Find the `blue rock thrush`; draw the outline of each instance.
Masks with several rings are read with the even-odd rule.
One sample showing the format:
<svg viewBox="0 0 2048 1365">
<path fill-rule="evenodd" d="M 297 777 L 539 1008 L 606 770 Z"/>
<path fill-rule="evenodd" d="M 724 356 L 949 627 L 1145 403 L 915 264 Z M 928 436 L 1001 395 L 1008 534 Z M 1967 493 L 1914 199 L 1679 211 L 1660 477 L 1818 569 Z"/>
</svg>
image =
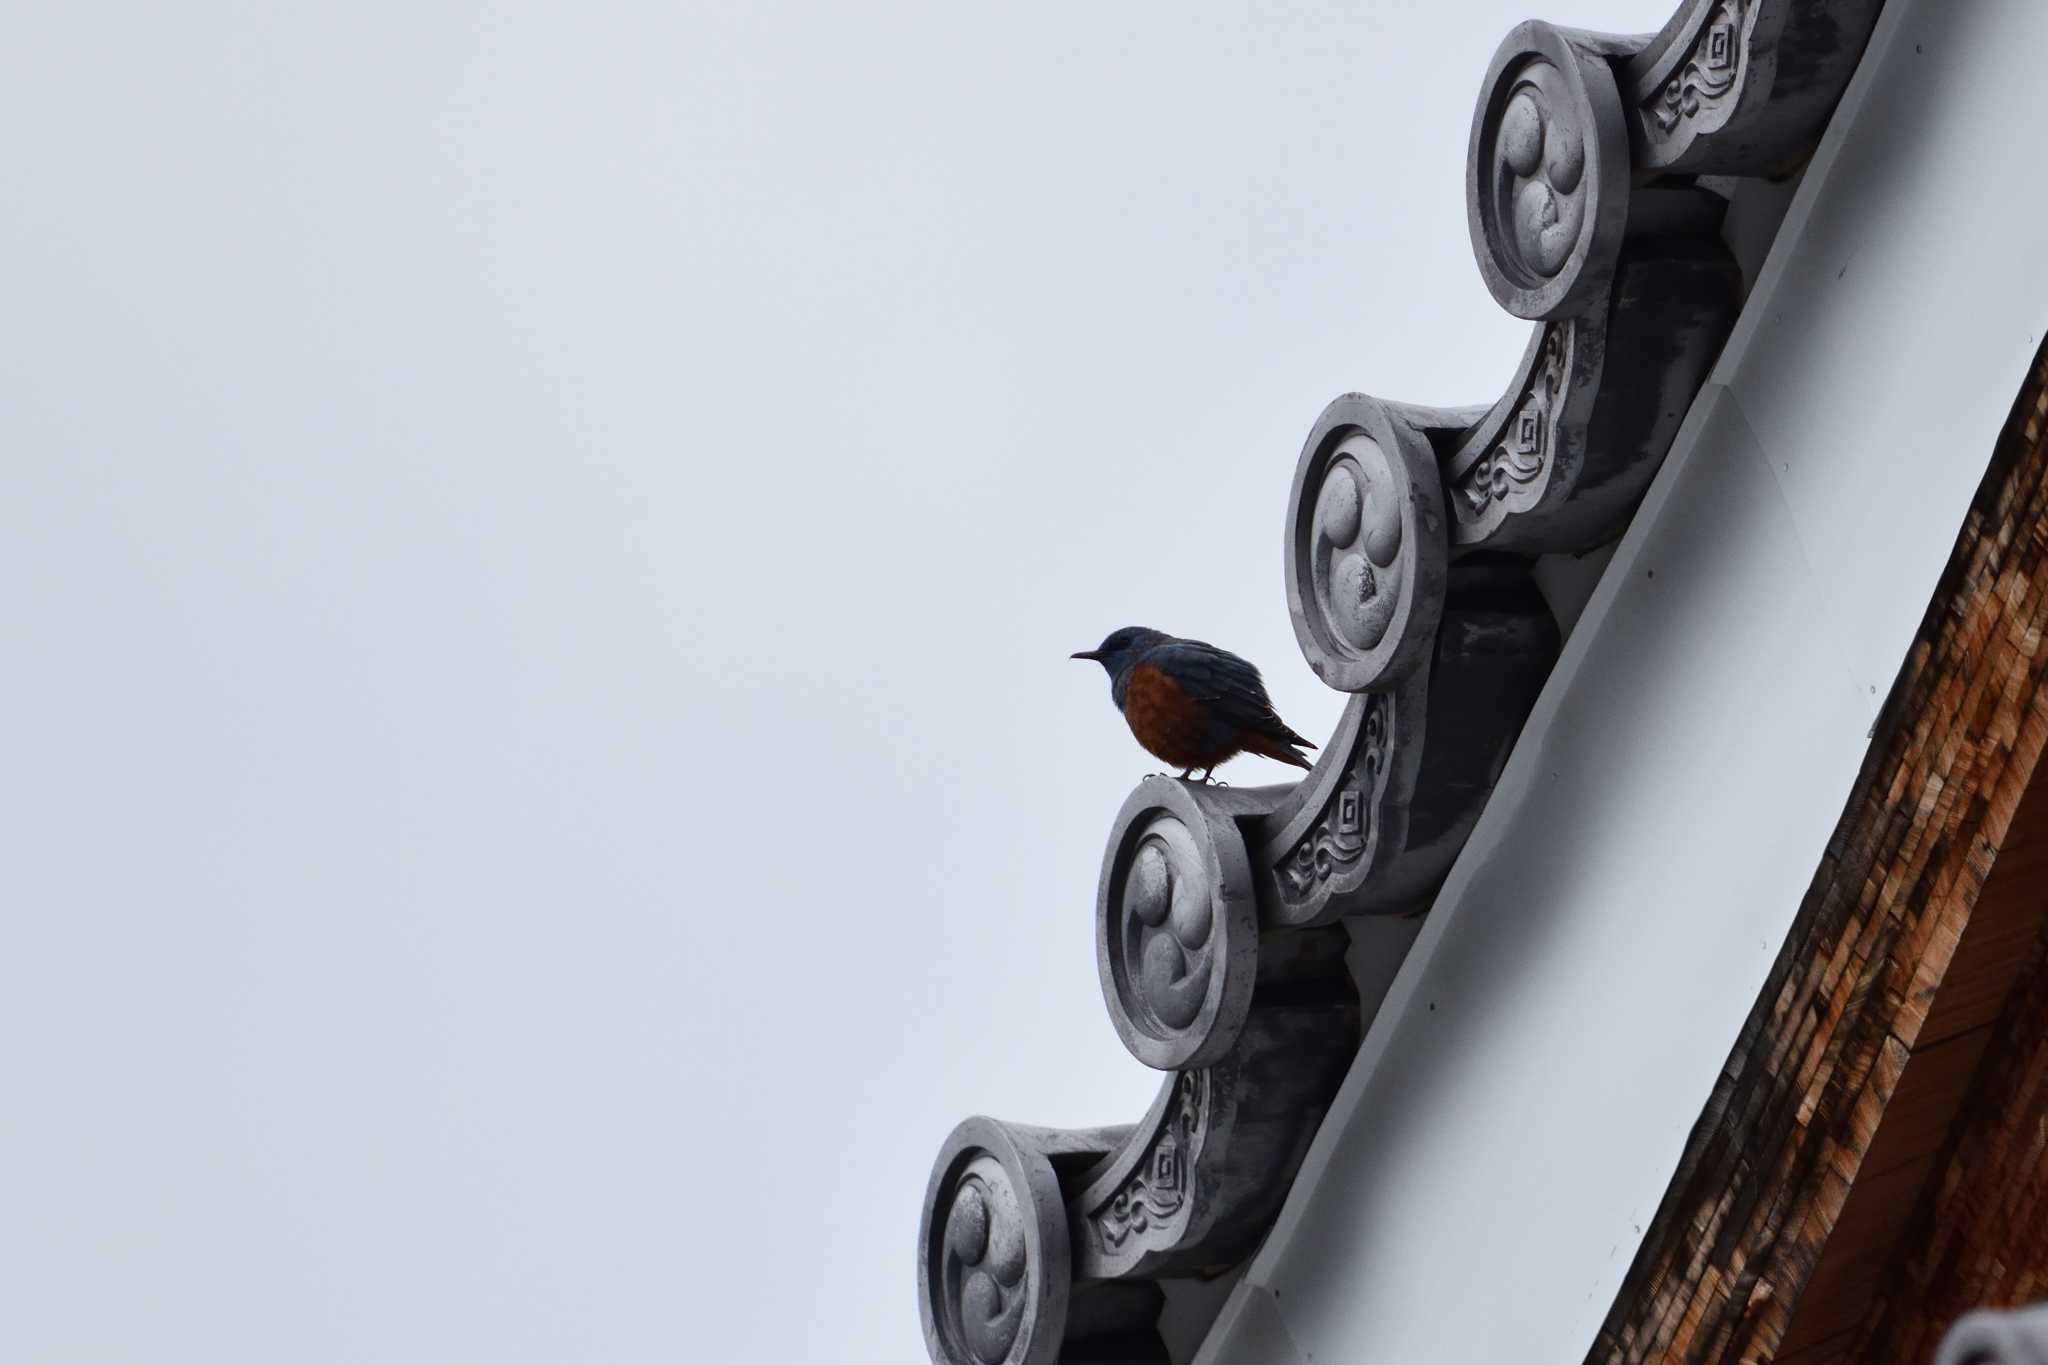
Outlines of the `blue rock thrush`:
<svg viewBox="0 0 2048 1365">
<path fill-rule="evenodd" d="M 1127 627 L 1111 633 L 1099 647 L 1070 656 L 1100 662 L 1111 679 L 1111 695 L 1137 741 L 1149 752 L 1181 771 L 1182 778 L 1199 769 L 1209 781 L 1216 766 L 1246 751 L 1306 769 L 1313 765 L 1299 750 L 1316 746 L 1283 723 L 1274 710 L 1257 669 L 1245 659 L 1207 643 L 1179 638 L 1144 627 Z"/>
</svg>

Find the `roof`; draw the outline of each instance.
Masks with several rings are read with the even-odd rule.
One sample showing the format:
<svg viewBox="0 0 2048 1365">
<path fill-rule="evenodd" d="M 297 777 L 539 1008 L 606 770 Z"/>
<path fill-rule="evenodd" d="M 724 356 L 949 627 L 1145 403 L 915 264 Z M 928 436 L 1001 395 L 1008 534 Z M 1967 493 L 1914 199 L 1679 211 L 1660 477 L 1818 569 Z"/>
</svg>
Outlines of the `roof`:
<svg viewBox="0 0 2048 1365">
<path fill-rule="evenodd" d="M 1503 308 L 1534 323 L 1522 363 L 1493 405 L 1442 411 L 1350 393 L 1334 399 L 1308 431 L 1291 488 L 1285 540 L 1288 607 L 1306 659 L 1327 684 L 1353 697 L 1314 771 L 1292 786 L 1235 791 L 1149 778 L 1128 799 L 1110 834 L 1095 908 L 1098 958 L 1110 1018 L 1135 1057 L 1167 1073 L 1154 1106 L 1132 1127 L 1072 1133 L 971 1118 L 952 1134 L 932 1170 L 918 1237 L 919 1296 L 934 1360 L 992 1365 L 1182 1356 L 1167 1292 L 1189 1278 L 1225 1276 L 1270 1235 L 1299 1179 L 1322 1178 L 1332 1165 L 1305 1157 L 1333 1101 L 1354 1111 L 1390 1051 L 1353 1055 L 1374 1016 L 1435 1008 L 1408 986 L 1388 992 L 1417 923 L 1443 963 L 1445 882 L 1493 799 L 1530 800 L 1524 730 L 1562 726 L 1552 678 L 1598 658 L 1575 637 L 1566 669 L 1544 575 L 1625 531 L 1685 422 L 1696 443 L 1746 422 L 1726 388 L 1704 384 L 1744 312 L 1776 224 L 1777 183 L 1811 157 L 1879 19 L 1875 0 L 1693 0 L 1651 38 L 1622 38 L 1524 23 L 1504 39 L 1483 79 L 1466 158 L 1468 213 L 1479 270 Z M 1643 1358 L 1650 1322 L 1673 1358 L 1722 1358 L 1671 1344 L 1718 1313 L 1751 1323 L 1739 1269 L 1702 1279 L 1702 1265 L 1732 1251 L 1717 1222 L 1674 1193 L 1641 1236 L 1635 1271 L 1591 1309 L 1609 1312 L 1599 1358 Z M 1736 1031 L 1731 1022 L 1712 1061 L 1740 1083 L 1715 1092 L 1705 1081 L 1657 1181 L 1672 1191 L 1730 1189 L 1750 1178 L 1797 1197 L 1797 1182 L 1750 1169 L 1754 1137 L 1730 1102 L 1769 1028 Z M 1252 1338 L 1287 1333 L 1264 1290 L 1238 1294 L 1205 1358 L 1267 1359 Z M 1780 944 L 1740 999 L 1767 1013 L 1766 972 L 1828 965 L 1795 894 L 1784 899 Z M 1879 764 L 1891 736 L 1914 735 L 1928 699 L 1907 686 L 1880 715 L 1876 694 L 1865 704 Z M 1780 1343 L 1787 1319 L 1765 1312 L 1756 1328 L 1685 1337 L 1732 1360 L 1744 1342 Z M 1812 1272 L 1813 1257 L 1785 1259 L 1784 1296 L 1795 1300 Z M 1812 1112 L 1833 1116 L 1843 1097 L 1823 1075 Z M 1615 562 L 1655 575 L 1639 548 Z M 1896 646 L 1872 648 L 1889 682 Z M 1942 551 L 1956 522 L 1934 515 Z"/>
</svg>

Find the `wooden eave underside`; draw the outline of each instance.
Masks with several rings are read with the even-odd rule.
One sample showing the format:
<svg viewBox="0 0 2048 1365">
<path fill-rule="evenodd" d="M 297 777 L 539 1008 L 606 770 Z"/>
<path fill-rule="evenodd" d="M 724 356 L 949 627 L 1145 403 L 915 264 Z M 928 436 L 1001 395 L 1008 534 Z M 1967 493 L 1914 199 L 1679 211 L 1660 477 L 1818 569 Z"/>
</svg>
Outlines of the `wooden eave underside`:
<svg viewBox="0 0 2048 1365">
<path fill-rule="evenodd" d="M 1747 1362 L 1924 1359 L 1943 1292 L 1927 1255 L 1978 1267 L 1985 1282 L 2037 1285 L 2048 1222 L 2032 1204 L 2031 1270 L 1980 1269 L 1998 1254 L 1987 1229 L 2013 1226 L 2010 1189 L 1988 1192 L 1955 1158 L 1959 1143 L 1999 1152 L 1998 1169 L 2042 1187 L 2041 1130 L 2016 1135 L 2010 1121 L 2042 1111 L 2040 1008 L 2001 1025 L 2001 1010 L 2040 996 L 2038 941 L 2048 900 L 2048 796 L 2033 784 L 2048 731 L 2048 441 L 2048 352 L 2030 371 L 1885 710 L 1851 798 L 1773 968 L 1735 1044 L 1588 1361 Z M 1958 1218 L 1965 1225 L 1906 1263 L 1909 1230 L 1935 1235 L 1942 1204 L 1999 1208 L 1998 1218 Z M 1876 1326 L 1887 1285 L 1900 1283 L 1889 1332 Z M 1890 1355 L 1892 1334 L 1920 1343 L 1918 1356 Z"/>
</svg>

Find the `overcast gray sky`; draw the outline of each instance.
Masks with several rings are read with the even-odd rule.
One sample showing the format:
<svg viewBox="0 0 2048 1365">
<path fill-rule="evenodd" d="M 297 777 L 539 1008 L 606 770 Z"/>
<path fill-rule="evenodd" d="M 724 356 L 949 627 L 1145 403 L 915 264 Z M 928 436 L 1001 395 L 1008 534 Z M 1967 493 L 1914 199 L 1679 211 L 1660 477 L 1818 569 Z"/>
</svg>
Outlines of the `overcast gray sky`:
<svg viewBox="0 0 2048 1365">
<path fill-rule="evenodd" d="M 919 1360 L 912 1243 L 930 1156 L 970 1112 L 1062 1125 L 1134 1121 L 1156 1087 L 1109 1027 L 1092 964 L 1091 897 L 1111 816 L 1151 763 L 1113 715 L 1100 672 L 1065 657 L 1128 622 L 1210 638 L 1256 660 L 1289 722 L 1320 738 L 1341 709 L 1299 658 L 1282 601 L 1281 520 L 1298 442 L 1326 400 L 1349 388 L 1445 404 L 1497 398 L 1527 332 L 1489 301 L 1469 254 L 1461 181 L 1470 108 L 1490 53 L 1527 4 L 904 4 L 195 4 L 14 7 L 0 65 L 8 192 L 0 223 L 0 750 L 6 940 L 0 956 L 0 1359 L 43 1362 L 906 1362 Z M 1623 31 L 1655 29 L 1671 0 L 1585 0 L 1547 19 Z M 1279 781 L 1284 769 L 1246 758 L 1225 779 Z"/>
</svg>

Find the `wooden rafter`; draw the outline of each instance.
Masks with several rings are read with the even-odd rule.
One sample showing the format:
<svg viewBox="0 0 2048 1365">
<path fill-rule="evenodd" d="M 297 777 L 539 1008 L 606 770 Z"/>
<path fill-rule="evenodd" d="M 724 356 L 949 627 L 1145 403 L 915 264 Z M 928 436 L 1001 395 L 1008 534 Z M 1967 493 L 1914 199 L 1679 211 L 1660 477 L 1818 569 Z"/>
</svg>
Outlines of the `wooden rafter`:
<svg viewBox="0 0 2048 1365">
<path fill-rule="evenodd" d="M 2048 941 L 2037 938 L 1987 1048 L 1941 1162 L 1941 1174 L 1930 1182 L 1900 1244 L 1896 1267 L 1845 1358 L 1871 1365 L 1932 1360 L 1939 1337 L 1963 1313 L 1975 1307 L 2009 1307 L 2048 1297 Z M 2048 839 L 2037 845 L 2036 875 L 2048 861 Z M 2048 882 L 2036 880 L 2036 896 Z"/>
</svg>

